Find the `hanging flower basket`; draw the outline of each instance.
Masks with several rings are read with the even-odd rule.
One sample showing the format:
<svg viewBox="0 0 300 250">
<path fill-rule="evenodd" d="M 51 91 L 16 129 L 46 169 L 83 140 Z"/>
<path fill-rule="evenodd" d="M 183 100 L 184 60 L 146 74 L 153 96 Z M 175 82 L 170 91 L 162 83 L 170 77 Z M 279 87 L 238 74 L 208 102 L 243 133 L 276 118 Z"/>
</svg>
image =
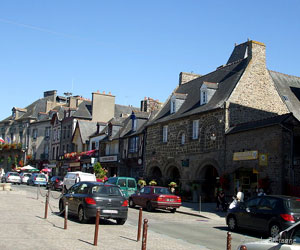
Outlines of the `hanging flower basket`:
<svg viewBox="0 0 300 250">
<path fill-rule="evenodd" d="M 157 184 L 157 182 L 153 180 L 152 179 L 149 183 L 149 185 L 154 186 L 158 185 Z"/>
<path fill-rule="evenodd" d="M 170 182 L 168 185 L 171 187 L 177 187 L 177 183 L 175 182 Z"/>
</svg>

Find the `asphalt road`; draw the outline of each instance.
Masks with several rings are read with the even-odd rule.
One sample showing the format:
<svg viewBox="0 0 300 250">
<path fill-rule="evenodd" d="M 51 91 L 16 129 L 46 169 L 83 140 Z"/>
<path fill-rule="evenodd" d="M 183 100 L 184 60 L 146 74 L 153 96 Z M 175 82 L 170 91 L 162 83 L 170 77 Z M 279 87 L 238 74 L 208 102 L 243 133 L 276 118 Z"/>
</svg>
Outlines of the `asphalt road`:
<svg viewBox="0 0 300 250">
<path fill-rule="evenodd" d="M 163 210 L 158 210 L 150 213 L 143 210 L 143 218 L 147 218 L 149 222 L 149 230 L 151 230 L 162 235 L 186 242 L 197 245 L 201 248 L 206 249 L 221 250 L 226 249 L 227 228 L 224 218 L 214 219 L 207 219 L 190 215 L 179 213 L 174 214 Z M 256 241 L 261 237 L 259 234 L 245 231 L 238 233 L 232 233 L 232 249 L 236 249 L 238 245 L 243 242 Z M 136 227 L 137 225 L 139 210 L 138 208 L 129 208 L 128 219 L 126 223 Z M 23 185 L 15 185 L 13 189 L 20 190 L 25 190 L 35 196 L 37 195 L 37 188 L 35 187 Z M 52 209 L 58 209 L 58 200 L 52 199 L 51 204 Z M 59 197 L 59 192 L 51 192 L 53 197 Z M 42 186 L 41 190 L 44 195 L 47 191 Z"/>
</svg>

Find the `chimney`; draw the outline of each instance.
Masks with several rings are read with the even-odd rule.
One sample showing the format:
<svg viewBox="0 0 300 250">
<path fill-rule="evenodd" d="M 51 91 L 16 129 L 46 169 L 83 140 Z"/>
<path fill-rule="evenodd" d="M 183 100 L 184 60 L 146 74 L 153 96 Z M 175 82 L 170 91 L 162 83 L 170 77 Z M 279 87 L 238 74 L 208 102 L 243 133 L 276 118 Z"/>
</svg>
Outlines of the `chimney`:
<svg viewBox="0 0 300 250">
<path fill-rule="evenodd" d="M 50 96 L 52 96 L 51 100 L 49 101 L 56 102 L 56 100 L 57 90 L 52 90 L 50 91 L 45 91 L 44 94 L 44 98 Z"/>
<path fill-rule="evenodd" d="M 181 85 L 193 80 L 197 78 L 201 77 L 201 75 L 192 73 L 181 72 L 179 75 L 179 85 Z"/>
<path fill-rule="evenodd" d="M 97 122 L 107 122 L 112 118 L 114 117 L 115 103 L 115 96 L 111 95 L 108 95 L 104 93 L 103 93 L 96 92 L 92 93 L 92 121 Z"/>
<path fill-rule="evenodd" d="M 75 97 L 72 96 L 68 97 L 68 104 L 69 108 L 76 108 L 77 106 L 77 98 Z"/>
</svg>

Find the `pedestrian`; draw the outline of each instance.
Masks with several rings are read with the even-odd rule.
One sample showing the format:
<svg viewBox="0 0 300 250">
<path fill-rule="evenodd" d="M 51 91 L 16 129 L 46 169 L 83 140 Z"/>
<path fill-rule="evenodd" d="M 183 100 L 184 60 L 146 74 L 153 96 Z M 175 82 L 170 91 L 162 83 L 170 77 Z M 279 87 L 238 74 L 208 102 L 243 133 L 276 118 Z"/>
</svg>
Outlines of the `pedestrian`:
<svg viewBox="0 0 300 250">
<path fill-rule="evenodd" d="M 221 204 L 222 211 L 226 211 L 227 210 L 226 207 L 225 194 L 222 188 L 220 188 L 219 191 L 218 198 L 220 206 Z"/>
<path fill-rule="evenodd" d="M 220 209 L 220 205 L 221 205 L 219 197 L 220 190 L 219 187 L 216 191 L 215 195 L 216 197 L 216 210 L 218 211 Z"/>
<path fill-rule="evenodd" d="M 265 191 L 261 188 L 260 187 L 258 194 L 258 196 L 262 196 L 267 195 L 263 192 Z"/>
<path fill-rule="evenodd" d="M 77 183 L 81 181 L 79 174 L 76 174 L 75 183 Z"/>
<path fill-rule="evenodd" d="M 236 196 L 237 200 L 237 202 L 244 202 L 244 192 L 243 194 L 242 189 L 240 186 L 238 189 L 238 192 Z"/>
</svg>

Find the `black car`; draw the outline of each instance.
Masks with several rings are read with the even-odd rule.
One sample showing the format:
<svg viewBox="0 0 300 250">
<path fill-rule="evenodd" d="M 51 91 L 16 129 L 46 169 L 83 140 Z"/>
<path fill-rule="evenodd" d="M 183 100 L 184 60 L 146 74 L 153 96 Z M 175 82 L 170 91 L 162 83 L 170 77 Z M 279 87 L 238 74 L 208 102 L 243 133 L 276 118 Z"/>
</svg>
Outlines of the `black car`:
<svg viewBox="0 0 300 250">
<path fill-rule="evenodd" d="M 50 188 L 52 190 L 62 190 L 63 188 L 63 177 L 61 176 L 55 176 L 51 177 L 47 184 L 47 189 Z"/>
<path fill-rule="evenodd" d="M 64 202 L 68 200 L 68 212 L 71 214 L 77 215 L 80 222 L 83 223 L 87 221 L 88 219 L 96 217 L 96 212 L 97 208 L 100 208 L 100 218 L 109 219 L 115 219 L 118 225 L 122 225 L 126 222 L 127 218 L 128 210 L 128 202 L 117 185 L 105 184 L 98 182 L 79 182 L 74 185 L 69 189 L 67 193 L 63 195 L 59 202 L 59 208 L 61 212 L 64 210 Z"/>
<path fill-rule="evenodd" d="M 243 228 L 255 230 L 255 231 L 268 232 L 271 237 L 275 237 L 280 231 L 284 230 L 292 225 L 296 222 L 300 220 L 300 198 L 280 195 L 270 195 L 266 196 L 262 196 L 250 199 L 245 202 L 238 203 L 236 207 L 228 210 L 226 217 L 226 222 L 230 230 L 235 230 L 238 228 Z"/>
</svg>

